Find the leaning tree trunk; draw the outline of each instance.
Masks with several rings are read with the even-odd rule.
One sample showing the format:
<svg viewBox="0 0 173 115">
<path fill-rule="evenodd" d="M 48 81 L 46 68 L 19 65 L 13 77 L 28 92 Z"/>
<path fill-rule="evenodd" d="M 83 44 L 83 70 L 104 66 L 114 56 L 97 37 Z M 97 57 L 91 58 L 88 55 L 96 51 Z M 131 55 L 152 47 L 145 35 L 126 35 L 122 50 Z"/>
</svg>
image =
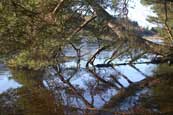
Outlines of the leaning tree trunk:
<svg viewBox="0 0 173 115">
<path fill-rule="evenodd" d="M 86 0 L 86 1 L 92 8 L 97 16 L 98 19 L 100 20 L 110 28 L 117 37 L 118 39 L 122 39 L 123 37 L 123 35 L 129 36 L 133 36 L 133 41 L 139 46 L 148 50 L 148 52 L 164 56 L 168 54 L 169 54 L 170 51 L 173 50 L 173 47 L 165 45 L 157 44 L 148 40 L 145 39 L 140 36 L 133 33 L 133 34 L 129 32 L 128 34 L 127 31 L 129 31 L 125 28 L 127 28 L 126 25 L 123 24 L 120 19 L 117 18 L 112 16 L 94 0 Z"/>
</svg>

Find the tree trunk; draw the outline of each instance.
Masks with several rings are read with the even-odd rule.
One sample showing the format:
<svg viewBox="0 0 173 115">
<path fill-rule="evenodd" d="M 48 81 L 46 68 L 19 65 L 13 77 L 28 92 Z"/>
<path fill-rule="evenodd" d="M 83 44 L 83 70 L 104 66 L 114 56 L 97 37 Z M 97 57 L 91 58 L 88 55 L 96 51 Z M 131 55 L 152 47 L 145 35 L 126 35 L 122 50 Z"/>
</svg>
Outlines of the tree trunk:
<svg viewBox="0 0 173 115">
<path fill-rule="evenodd" d="M 157 54 L 162 55 L 168 54 L 169 50 L 168 52 L 169 49 L 173 49 L 173 47 L 172 46 L 162 45 L 155 43 L 145 39 L 138 35 L 129 33 L 129 35 L 126 34 L 128 34 L 126 29 L 126 25 L 123 24 L 120 19 L 117 18 L 112 16 L 94 0 L 86 0 L 87 3 L 92 7 L 94 11 L 97 16 L 98 20 L 101 20 L 103 24 L 105 24 L 114 32 L 118 39 L 122 39 L 125 34 L 130 37 L 130 36 L 134 36 L 133 39 L 133 41 L 141 47 L 146 49 L 146 47 L 149 52 Z"/>
</svg>

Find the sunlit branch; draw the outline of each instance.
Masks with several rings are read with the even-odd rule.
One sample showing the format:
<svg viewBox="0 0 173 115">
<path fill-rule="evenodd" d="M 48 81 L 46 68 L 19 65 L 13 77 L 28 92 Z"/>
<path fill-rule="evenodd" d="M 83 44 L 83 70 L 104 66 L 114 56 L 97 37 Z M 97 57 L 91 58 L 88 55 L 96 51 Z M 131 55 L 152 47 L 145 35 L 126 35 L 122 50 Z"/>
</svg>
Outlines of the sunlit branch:
<svg viewBox="0 0 173 115">
<path fill-rule="evenodd" d="M 64 0 L 60 0 L 58 4 L 56 6 L 52 12 L 52 14 L 55 14 L 59 9 L 62 4 L 63 4 Z"/>
</svg>

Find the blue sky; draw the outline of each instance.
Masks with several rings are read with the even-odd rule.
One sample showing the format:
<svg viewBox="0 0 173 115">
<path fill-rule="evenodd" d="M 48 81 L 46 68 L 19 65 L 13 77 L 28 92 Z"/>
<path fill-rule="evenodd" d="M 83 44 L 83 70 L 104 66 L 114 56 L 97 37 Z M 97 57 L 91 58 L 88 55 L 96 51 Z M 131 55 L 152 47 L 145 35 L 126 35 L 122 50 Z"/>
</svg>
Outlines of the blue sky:
<svg viewBox="0 0 173 115">
<path fill-rule="evenodd" d="M 158 26 L 147 21 L 147 17 L 150 16 L 158 16 L 152 11 L 151 6 L 145 6 L 140 3 L 140 0 L 129 0 L 129 12 L 128 16 L 131 20 L 136 21 L 137 21 L 139 25 L 143 27 L 147 27 L 152 28 L 150 27 L 155 27 Z"/>
<path fill-rule="evenodd" d="M 152 16 L 157 17 L 156 12 L 155 14 L 151 8 L 153 6 L 146 6 L 142 5 L 140 1 L 142 0 L 129 0 L 128 4 L 128 8 L 129 12 L 128 13 L 128 18 L 129 16 L 130 20 L 135 21 L 137 21 L 139 25 L 139 26 L 146 27 L 150 28 L 158 26 L 155 24 L 153 24 L 147 21 L 148 16 Z M 110 14 L 115 15 L 115 12 L 108 8 L 109 9 L 106 9 Z"/>
</svg>

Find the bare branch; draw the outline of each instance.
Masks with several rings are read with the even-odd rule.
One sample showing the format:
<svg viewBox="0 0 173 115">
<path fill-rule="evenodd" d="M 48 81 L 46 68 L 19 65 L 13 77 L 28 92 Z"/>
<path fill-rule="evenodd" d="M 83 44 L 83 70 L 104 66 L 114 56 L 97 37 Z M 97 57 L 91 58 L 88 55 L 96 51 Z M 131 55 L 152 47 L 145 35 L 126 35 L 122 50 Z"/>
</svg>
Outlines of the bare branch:
<svg viewBox="0 0 173 115">
<path fill-rule="evenodd" d="M 60 1 L 57 5 L 52 12 L 52 14 L 55 14 L 59 9 L 62 4 L 63 4 L 64 0 L 60 0 Z"/>
<path fill-rule="evenodd" d="M 94 16 L 88 19 L 83 23 L 76 29 L 75 29 L 71 35 L 69 35 L 71 36 L 67 38 L 70 39 L 76 34 L 80 31 L 87 25 L 97 17 L 95 14 Z"/>
<path fill-rule="evenodd" d="M 97 50 L 88 61 L 86 65 L 86 67 L 89 67 L 89 64 L 92 64 L 93 66 L 93 63 L 96 57 L 100 52 L 104 50 L 108 47 L 110 46 L 104 46 L 98 49 Z"/>
</svg>

